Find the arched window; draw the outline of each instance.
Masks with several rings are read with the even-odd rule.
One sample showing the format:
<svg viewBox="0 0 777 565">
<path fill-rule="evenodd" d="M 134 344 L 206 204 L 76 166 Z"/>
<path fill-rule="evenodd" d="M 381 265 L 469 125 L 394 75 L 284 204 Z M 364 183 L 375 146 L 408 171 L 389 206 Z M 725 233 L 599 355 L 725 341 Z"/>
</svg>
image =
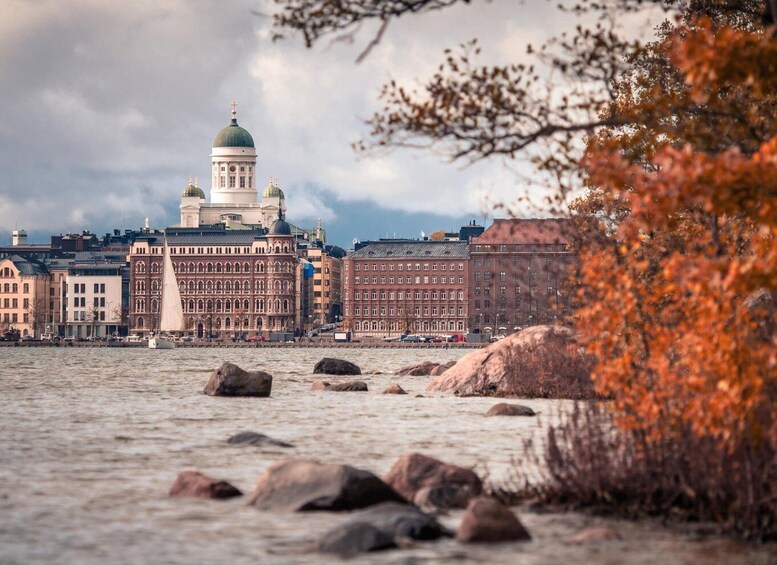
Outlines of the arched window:
<svg viewBox="0 0 777 565">
<path fill-rule="evenodd" d="M 154 274 L 159 272 L 159 265 L 156 263 L 151 263 L 151 273 Z"/>
<path fill-rule="evenodd" d="M 206 266 L 206 270 L 208 273 L 212 273 L 213 271 L 213 263 L 209 262 L 208 262 Z"/>
<path fill-rule="evenodd" d="M 262 292 L 264 291 L 264 281 L 262 280 L 260 280 L 256 282 L 257 291 Z"/>
<path fill-rule="evenodd" d="M 245 299 L 243 303 L 243 307 L 246 312 L 249 311 L 250 307 L 250 305 L 249 300 Z"/>
<path fill-rule="evenodd" d="M 211 280 L 207 281 L 207 290 L 209 293 L 213 291 L 213 281 L 209 281 Z"/>
<path fill-rule="evenodd" d="M 360 331 L 361 327 L 361 325 L 359 321 L 357 321 L 354 323 L 354 327 L 355 331 Z"/>
<path fill-rule="evenodd" d="M 248 293 L 250 290 L 251 289 L 250 282 L 249 280 L 245 280 L 243 281 L 243 285 L 242 287 L 244 292 Z"/>
<path fill-rule="evenodd" d="M 256 328 L 259 329 L 262 327 L 262 321 L 261 317 L 256 317 Z"/>
<path fill-rule="evenodd" d="M 189 264 L 189 272 L 191 273 L 195 273 L 196 271 L 196 267 L 195 263 L 191 262 Z"/>
<path fill-rule="evenodd" d="M 136 265 L 136 272 L 139 273 L 144 273 L 145 271 L 145 264 L 143 261 L 139 261 Z"/>
<path fill-rule="evenodd" d="M 204 304 L 202 299 L 199 299 L 197 303 L 197 307 L 198 311 L 202 312 Z"/>
<path fill-rule="evenodd" d="M 216 291 L 219 292 L 222 290 L 222 283 L 219 279 L 219 281 L 216 281 Z"/>
<path fill-rule="evenodd" d="M 215 321 L 215 325 L 217 329 L 220 329 L 222 324 L 222 321 L 220 317 L 217 317 Z"/>
<path fill-rule="evenodd" d="M 226 300 L 224 303 L 225 309 L 225 311 L 231 311 L 231 306 L 232 304 L 230 300 Z"/>
<path fill-rule="evenodd" d="M 239 299 L 235 299 L 234 304 L 235 311 L 240 310 L 241 304 L 240 300 Z"/>
<path fill-rule="evenodd" d="M 185 281 L 180 281 L 179 284 L 179 291 L 184 293 L 186 284 Z"/>
<path fill-rule="evenodd" d="M 283 310 L 284 312 L 288 312 L 289 308 L 289 303 L 287 299 L 284 299 L 283 302 Z"/>
<path fill-rule="evenodd" d="M 216 308 L 216 312 L 221 312 L 222 310 L 222 303 L 220 299 L 217 299 L 215 304 Z"/>
<path fill-rule="evenodd" d="M 236 273 L 240 273 L 241 271 L 241 264 L 236 262 L 234 265 L 234 272 Z"/>
<path fill-rule="evenodd" d="M 283 252 L 286 253 L 288 253 L 288 247 L 286 246 L 283 247 Z"/>
<path fill-rule="evenodd" d="M 189 312 L 194 311 L 195 305 L 195 303 L 193 299 L 190 299 L 188 304 Z M 200 305 L 201 303 L 203 301 L 200 301 Z"/>
<path fill-rule="evenodd" d="M 281 290 L 281 282 L 280 280 L 276 280 L 274 283 L 274 290 L 279 291 Z"/>
<path fill-rule="evenodd" d="M 137 321 L 137 325 L 139 328 L 143 328 L 144 326 L 144 318 L 142 317 L 138 317 Z"/>
<path fill-rule="evenodd" d="M 188 285 L 188 288 L 189 292 L 194 292 L 195 288 L 195 284 L 194 281 L 190 281 Z"/>
<path fill-rule="evenodd" d="M 275 305 L 274 311 L 276 312 L 280 312 L 280 299 L 276 299 L 275 302 L 274 307 Z"/>
<path fill-rule="evenodd" d="M 205 286 L 203 281 L 199 281 L 197 285 L 198 290 L 200 291 L 204 291 Z"/>
<path fill-rule="evenodd" d="M 243 272 L 248 273 L 250 273 L 250 263 L 246 262 L 245 262 L 243 266 Z"/>
<path fill-rule="evenodd" d="M 205 269 L 204 264 L 200 262 L 200 263 L 197 264 L 197 269 L 198 273 L 203 273 Z"/>
<path fill-rule="evenodd" d="M 261 273 L 265 272 L 264 271 L 264 264 L 261 262 L 257 261 L 256 266 L 256 272 Z"/>
<path fill-rule="evenodd" d="M 230 292 L 232 288 L 232 286 L 231 281 L 227 280 L 226 282 L 225 280 L 225 290 L 226 292 Z"/>
<path fill-rule="evenodd" d="M 28 283 L 24 283 L 23 288 L 23 293 L 27 294 L 28 292 L 29 294 L 29 285 Z"/>
<path fill-rule="evenodd" d="M 213 302 L 212 300 L 208 300 L 206 303 L 207 312 L 212 312 L 213 310 Z"/>
<path fill-rule="evenodd" d="M 154 313 L 158 313 L 159 309 L 158 310 L 159 303 L 157 299 L 152 299 L 151 304 L 151 312 Z"/>
<path fill-rule="evenodd" d="M 240 292 L 241 288 L 241 283 L 239 280 L 234 282 L 234 288 L 236 292 Z"/>
<path fill-rule="evenodd" d="M 225 272 L 230 273 L 231 273 L 232 269 L 232 265 L 230 263 L 226 263 L 225 266 Z"/>
<path fill-rule="evenodd" d="M 151 283 L 151 291 L 158 291 L 159 287 L 159 282 L 156 280 L 152 280 Z"/>
<path fill-rule="evenodd" d="M 265 301 L 264 299 L 260 299 L 258 302 L 258 311 L 260 312 L 264 312 L 265 310 Z"/>
<path fill-rule="evenodd" d="M 231 321 L 229 317 L 228 316 L 225 320 L 225 328 L 228 329 L 229 329 L 231 325 Z"/>
<path fill-rule="evenodd" d="M 216 265 L 216 271 L 217 273 L 221 273 L 222 271 L 222 264 L 219 262 L 217 262 Z"/>
<path fill-rule="evenodd" d="M 280 253 L 280 248 L 281 247 L 277 246 L 275 248 L 275 253 Z"/>
</svg>

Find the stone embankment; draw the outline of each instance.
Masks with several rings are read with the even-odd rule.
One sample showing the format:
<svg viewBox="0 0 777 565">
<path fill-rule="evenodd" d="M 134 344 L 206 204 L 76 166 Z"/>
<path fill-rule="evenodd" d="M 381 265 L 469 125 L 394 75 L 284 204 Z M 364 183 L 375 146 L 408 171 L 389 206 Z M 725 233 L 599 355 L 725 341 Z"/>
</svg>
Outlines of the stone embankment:
<svg viewBox="0 0 777 565">
<path fill-rule="evenodd" d="M 363 349 L 478 349 L 488 344 L 468 343 L 456 343 L 452 344 L 438 343 L 408 343 L 371 341 L 342 343 L 330 341 L 296 342 L 291 343 L 224 341 L 197 341 L 177 343 L 176 348 L 328 348 Z M 10 342 L 0 341 L 0 347 L 84 347 L 91 348 L 104 347 L 127 348 L 148 348 L 147 342 L 109 342 L 67 341 L 54 342 L 29 340 L 31 341 Z"/>
</svg>

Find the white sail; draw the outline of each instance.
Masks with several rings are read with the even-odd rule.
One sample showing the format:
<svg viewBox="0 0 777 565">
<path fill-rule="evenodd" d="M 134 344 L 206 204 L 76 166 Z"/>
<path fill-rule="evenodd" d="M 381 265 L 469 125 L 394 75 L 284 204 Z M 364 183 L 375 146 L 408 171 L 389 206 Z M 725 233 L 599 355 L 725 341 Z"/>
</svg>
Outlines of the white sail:
<svg viewBox="0 0 777 565">
<path fill-rule="evenodd" d="M 174 270 L 166 241 L 165 240 L 164 248 L 161 311 L 159 329 L 164 332 L 180 332 L 185 331 L 185 324 L 183 311 L 178 287 Z"/>
</svg>

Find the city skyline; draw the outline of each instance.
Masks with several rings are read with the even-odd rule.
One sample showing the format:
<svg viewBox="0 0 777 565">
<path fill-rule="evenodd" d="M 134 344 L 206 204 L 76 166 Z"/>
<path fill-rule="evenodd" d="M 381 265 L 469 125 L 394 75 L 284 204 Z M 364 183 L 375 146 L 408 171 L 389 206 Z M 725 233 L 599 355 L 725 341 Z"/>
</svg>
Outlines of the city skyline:
<svg viewBox="0 0 777 565">
<path fill-rule="evenodd" d="M 263 185 L 268 177 L 277 177 L 287 196 L 291 221 L 312 227 L 321 216 L 333 242 L 346 247 L 353 238 L 372 239 L 388 234 L 416 238 L 422 230 L 449 229 L 491 213 L 495 202 L 513 200 L 523 185 L 519 174 L 497 162 L 453 166 L 434 154 L 404 151 L 359 157 L 349 145 L 368 133 L 362 120 L 379 108 L 379 85 L 392 78 L 412 83 L 434 69 L 443 56 L 443 49 L 479 35 L 483 38 L 484 62 L 507 60 L 524 51 L 527 43 L 539 44 L 553 30 L 532 25 L 538 20 L 565 20 L 551 5 L 524 6 L 519 14 L 503 1 L 456 8 L 442 17 L 404 22 L 388 30 L 381 43 L 361 65 L 353 62 L 373 31 L 365 28 L 351 45 L 337 43 L 307 51 L 298 37 L 273 43 L 268 13 L 272 6 L 267 2 L 139 3 L 111 6 L 84 0 L 63 6 L 57 2 L 6 3 L 0 54 L 4 69 L 0 90 L 6 103 L 0 112 L 0 225 L 27 230 L 32 241 L 52 233 L 139 228 L 147 216 L 153 226 L 162 228 L 176 223 L 179 195 L 189 175 L 208 179 L 208 154 L 213 135 L 228 122 L 230 102 L 237 101 L 242 123 L 255 135 L 258 153 L 257 181 Z M 2 233 L 0 242 L 6 243 L 11 234 Z"/>
</svg>

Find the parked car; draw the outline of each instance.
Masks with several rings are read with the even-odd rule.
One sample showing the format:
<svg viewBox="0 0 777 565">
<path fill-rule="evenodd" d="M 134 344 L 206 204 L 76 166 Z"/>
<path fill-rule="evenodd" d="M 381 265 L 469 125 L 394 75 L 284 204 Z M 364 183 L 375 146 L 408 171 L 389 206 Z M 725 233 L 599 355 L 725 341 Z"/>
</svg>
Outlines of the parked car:
<svg viewBox="0 0 777 565">
<path fill-rule="evenodd" d="M 401 342 L 410 342 L 417 343 L 422 342 L 422 337 L 418 335 L 414 335 L 410 334 L 412 335 L 403 335 L 400 339 Z"/>
<path fill-rule="evenodd" d="M 256 336 L 251 336 L 247 338 L 246 342 L 263 342 L 265 341 L 265 337 L 260 335 L 254 335 Z"/>
</svg>

